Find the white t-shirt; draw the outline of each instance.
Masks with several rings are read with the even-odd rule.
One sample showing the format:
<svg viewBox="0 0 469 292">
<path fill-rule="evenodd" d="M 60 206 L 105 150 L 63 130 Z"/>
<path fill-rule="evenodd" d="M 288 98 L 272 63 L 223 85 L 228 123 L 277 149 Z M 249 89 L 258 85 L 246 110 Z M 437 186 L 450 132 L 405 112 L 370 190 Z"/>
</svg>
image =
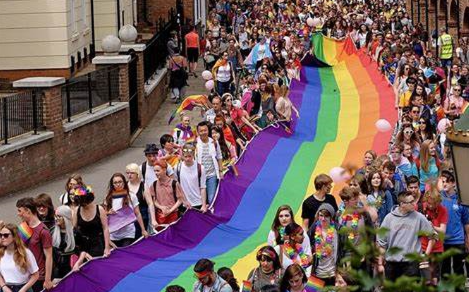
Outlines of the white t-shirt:
<svg viewBox="0 0 469 292">
<path fill-rule="evenodd" d="M 30 277 L 30 275 L 38 271 L 39 269 L 33 254 L 29 249 L 26 249 L 26 253 L 29 266 L 28 270 L 24 274 L 14 261 L 14 254 L 9 252 L 5 252 L 4 256 L 0 260 L 0 273 L 6 283 L 11 284 L 15 284 L 19 285 L 27 283 Z"/>
<path fill-rule="evenodd" d="M 154 171 L 154 167 L 152 166 L 147 162 L 146 165 L 145 179 L 144 180 L 145 185 L 145 189 L 152 186 L 154 181 L 158 180 Z M 167 168 L 167 174 L 168 176 L 172 176 L 174 175 L 174 171 L 172 167 L 168 163 Z M 142 166 L 141 164 L 140 168 L 142 175 L 143 173 L 143 171 Z"/>
<path fill-rule="evenodd" d="M 187 199 L 192 206 L 201 206 L 202 202 L 200 189 L 202 188 L 206 188 L 206 177 L 205 170 L 203 165 L 201 165 L 201 169 L 200 188 L 199 186 L 199 180 L 198 176 L 197 163 L 195 163 L 190 167 L 186 166 L 185 163 L 181 163 L 180 177 L 179 179 L 181 187 Z"/>
<path fill-rule="evenodd" d="M 126 238 L 135 238 L 135 234 L 136 230 L 134 224 L 130 224 L 110 234 L 110 235 L 111 240 L 120 240 Z M 123 198 L 114 198 L 112 201 L 112 209 L 117 212 L 123 207 Z M 133 209 L 139 205 L 138 198 L 134 195 L 130 195 L 131 201 L 129 202 L 129 206 Z"/>
</svg>

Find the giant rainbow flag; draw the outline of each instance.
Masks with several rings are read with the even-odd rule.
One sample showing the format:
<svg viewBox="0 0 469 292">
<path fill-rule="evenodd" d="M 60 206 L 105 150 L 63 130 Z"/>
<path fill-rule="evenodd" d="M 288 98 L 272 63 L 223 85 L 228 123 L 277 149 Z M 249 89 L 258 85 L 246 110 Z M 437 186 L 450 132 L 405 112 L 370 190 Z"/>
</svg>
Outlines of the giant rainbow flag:
<svg viewBox="0 0 469 292">
<path fill-rule="evenodd" d="M 371 149 L 383 154 L 387 149 L 391 133 L 379 133 L 373 124 L 382 117 L 393 123 L 397 120 L 394 108 L 393 91 L 370 58 L 361 52 L 356 51 L 351 40 L 337 41 L 316 34 L 313 38 L 315 57 L 327 66 L 317 67 L 303 66 L 301 80 L 292 82 L 290 98 L 300 112 L 300 118 L 292 123 L 293 134 L 289 135 L 280 127 L 270 127 L 255 137 L 237 164 L 240 176 L 236 177 L 229 171 L 221 184 L 214 208 L 214 214 L 204 214 L 189 210 L 182 219 L 158 235 L 139 242 L 129 247 L 113 251 L 109 258 L 94 260 L 63 280 L 53 291 L 68 292 L 74 291 L 85 292 L 111 291 L 115 292 L 144 291 L 162 291 L 167 285 L 179 284 L 191 292 L 194 279 L 192 269 L 195 262 L 202 257 L 210 258 L 216 263 L 216 267 L 231 267 L 239 281 L 246 279 L 251 269 L 257 266 L 255 251 L 266 243 L 269 230 L 277 208 L 283 204 L 289 204 L 297 213 L 298 221 L 302 201 L 314 191 L 313 180 L 316 175 L 329 172 L 334 167 L 348 163 L 361 165 L 364 151 Z"/>
</svg>

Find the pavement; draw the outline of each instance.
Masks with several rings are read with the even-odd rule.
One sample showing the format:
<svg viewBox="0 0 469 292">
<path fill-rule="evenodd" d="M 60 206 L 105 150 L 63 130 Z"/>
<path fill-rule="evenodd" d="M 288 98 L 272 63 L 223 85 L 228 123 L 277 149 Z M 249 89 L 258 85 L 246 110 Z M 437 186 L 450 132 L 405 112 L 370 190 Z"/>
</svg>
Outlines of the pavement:
<svg viewBox="0 0 469 292">
<path fill-rule="evenodd" d="M 167 122 L 171 114 L 178 107 L 168 96 L 147 127 L 144 128 L 133 141 L 130 147 L 85 167 L 79 169 L 73 172 L 81 174 L 86 184 L 91 186 L 94 191 L 97 202 L 102 202 L 107 192 L 108 184 L 112 174 L 118 172 L 125 173 L 125 168 L 129 163 L 133 163 L 141 164 L 145 159 L 143 152 L 145 145 L 149 143 L 156 143 L 160 148 L 159 139 L 164 133 L 170 133 L 178 122 L 177 116 L 169 126 Z M 0 220 L 13 223 L 20 223 L 16 213 L 16 201 L 24 197 L 32 197 L 42 193 L 49 194 L 52 198 L 55 207 L 59 206 L 59 197 L 65 190 L 65 185 L 67 178 L 73 173 L 66 173 L 54 179 L 32 188 L 9 195 L 0 198 Z M 203 70 L 203 62 L 199 61 L 197 72 L 198 78 L 191 76 L 188 81 L 189 85 L 187 89 L 186 95 L 199 94 L 207 94 L 201 74 Z M 196 109 L 189 114 L 192 118 L 191 124 L 194 126 L 201 120 L 200 110 Z"/>
</svg>

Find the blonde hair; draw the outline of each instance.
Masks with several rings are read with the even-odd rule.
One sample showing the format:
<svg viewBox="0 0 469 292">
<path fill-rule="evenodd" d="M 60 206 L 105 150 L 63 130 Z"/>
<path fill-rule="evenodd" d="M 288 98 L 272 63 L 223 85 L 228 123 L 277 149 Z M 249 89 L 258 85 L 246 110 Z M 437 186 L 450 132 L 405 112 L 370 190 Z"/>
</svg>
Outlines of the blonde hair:
<svg viewBox="0 0 469 292">
<path fill-rule="evenodd" d="M 126 171 L 132 172 L 136 173 L 139 179 L 141 178 L 141 173 L 139 165 L 138 165 L 135 163 L 131 163 L 126 166 Z"/>
<path fill-rule="evenodd" d="M 55 211 L 56 215 L 63 217 L 65 228 L 65 239 L 64 237 L 66 243 L 65 252 L 72 252 L 75 248 L 75 240 L 72 221 L 72 210 L 67 206 L 63 205 L 58 207 Z M 61 244 L 61 232 L 60 227 L 56 226 L 53 231 L 52 236 L 52 243 L 55 248 L 59 248 Z"/>
<path fill-rule="evenodd" d="M 426 140 L 421 144 L 420 153 L 420 164 L 422 169 L 426 172 L 430 171 L 429 170 L 429 163 L 431 158 L 430 151 L 430 145 L 434 142 L 431 140 Z"/>
<path fill-rule="evenodd" d="M 14 250 L 14 254 L 13 258 L 15 263 L 20 269 L 23 273 L 27 272 L 30 266 L 27 255 L 26 248 L 23 242 L 18 233 L 18 229 L 16 225 L 10 223 L 3 225 L 2 229 L 6 228 L 10 231 L 13 238 Z M 7 246 L 0 246 L 0 260 L 4 256 Z"/>
</svg>

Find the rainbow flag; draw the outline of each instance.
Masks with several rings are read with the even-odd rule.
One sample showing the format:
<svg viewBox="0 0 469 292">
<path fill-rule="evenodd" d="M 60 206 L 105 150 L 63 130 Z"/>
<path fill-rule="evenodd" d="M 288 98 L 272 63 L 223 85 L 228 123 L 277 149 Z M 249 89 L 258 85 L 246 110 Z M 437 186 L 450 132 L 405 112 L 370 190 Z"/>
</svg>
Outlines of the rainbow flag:
<svg viewBox="0 0 469 292">
<path fill-rule="evenodd" d="M 321 287 L 322 289 L 325 285 L 325 282 L 322 280 L 314 276 L 310 276 L 307 283 L 305 287 L 305 290 L 308 292 L 314 292 L 321 291 Z"/>
<path fill-rule="evenodd" d="M 181 104 L 171 115 L 168 121 L 168 126 L 176 116 L 176 115 L 181 113 L 183 111 L 190 111 L 195 107 L 197 106 L 207 108 L 209 107 L 209 101 L 206 95 L 192 95 L 187 97 L 186 97 Z"/>
<path fill-rule="evenodd" d="M 20 238 L 22 239 L 24 243 L 27 243 L 33 234 L 33 230 L 26 222 L 22 222 L 19 226 L 18 224 L 18 229 Z"/>
<path fill-rule="evenodd" d="M 379 119 L 387 119 L 392 125 L 396 122 L 397 114 L 394 108 L 393 90 L 377 69 L 377 65 L 366 54 L 355 50 L 349 40 L 339 42 L 320 36 L 315 51 L 328 66 L 320 67 L 313 64 L 303 64 L 300 79 L 292 81 L 289 98 L 300 112 L 300 120 L 294 116 L 290 127 L 292 134 L 286 133 L 283 127 L 270 127 L 264 130 L 253 139 L 236 165 L 239 171 L 238 178 L 230 170 L 221 182 L 214 206 L 215 212 L 205 214 L 189 209 L 179 221 L 157 235 L 129 247 L 113 251 L 108 259 L 90 262 L 77 273 L 72 274 L 60 282 L 53 291 L 63 292 L 122 291 L 143 291 L 151 287 L 155 291 L 161 291 L 169 285 L 177 284 L 191 292 L 194 283 L 193 266 L 197 260 L 203 257 L 211 259 L 218 267 L 230 267 L 237 279 L 248 279 L 249 272 L 260 264 L 256 260 L 256 251 L 267 242 L 267 236 L 277 209 L 280 205 L 289 204 L 295 212 L 297 222 L 301 222 L 301 203 L 314 192 L 314 177 L 321 173 L 329 173 L 332 168 L 348 164 L 361 166 L 363 154 L 367 149 L 373 149 L 379 154 L 386 153 L 392 132 L 379 133 L 373 124 Z M 338 184 L 332 192 L 336 195 L 342 186 Z"/>
<path fill-rule="evenodd" d="M 252 283 L 249 281 L 243 281 L 243 283 L 241 291 L 244 292 L 251 292 L 252 290 Z"/>
</svg>

